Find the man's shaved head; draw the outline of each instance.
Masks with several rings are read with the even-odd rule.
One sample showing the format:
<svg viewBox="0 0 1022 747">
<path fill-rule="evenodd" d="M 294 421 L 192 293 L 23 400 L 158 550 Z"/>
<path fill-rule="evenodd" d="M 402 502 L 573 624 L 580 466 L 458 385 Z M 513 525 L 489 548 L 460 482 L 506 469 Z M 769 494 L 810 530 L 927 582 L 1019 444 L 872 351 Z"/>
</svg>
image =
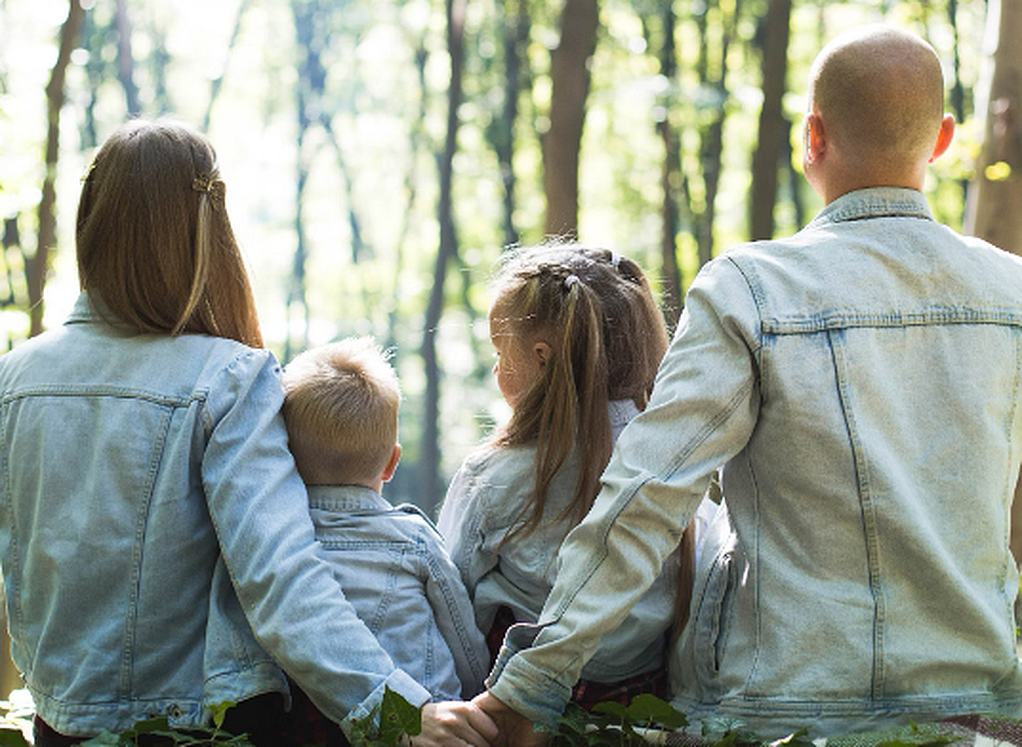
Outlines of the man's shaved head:
<svg viewBox="0 0 1022 747">
<path fill-rule="evenodd" d="M 809 110 L 819 115 L 831 140 L 847 154 L 863 159 L 865 168 L 896 169 L 928 156 L 934 147 L 943 117 L 944 93 L 941 66 L 934 49 L 921 39 L 907 32 L 884 25 L 868 25 L 843 33 L 831 41 L 818 55 L 811 71 L 809 89 Z"/>
</svg>

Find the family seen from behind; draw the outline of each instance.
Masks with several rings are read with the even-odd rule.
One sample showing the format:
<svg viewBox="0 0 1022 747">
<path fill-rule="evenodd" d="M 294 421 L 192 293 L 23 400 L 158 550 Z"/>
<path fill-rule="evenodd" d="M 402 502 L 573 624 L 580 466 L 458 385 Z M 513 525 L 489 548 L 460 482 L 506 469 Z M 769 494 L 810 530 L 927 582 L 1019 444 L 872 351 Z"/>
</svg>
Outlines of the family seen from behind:
<svg viewBox="0 0 1022 747">
<path fill-rule="evenodd" d="M 0 356 L 0 550 L 13 658 L 34 700 L 36 746 L 70 745 L 160 715 L 185 732 L 209 723 L 212 706 L 233 701 L 223 727 L 260 745 L 345 745 L 390 689 L 422 711 L 415 747 L 545 744 L 534 724 L 552 724 L 571 700 L 584 707 L 654 693 L 687 714 L 693 736 L 709 718 L 730 718 L 773 740 L 805 727 L 816 738 L 981 712 L 1022 718 L 1022 672 L 1015 648 L 1016 565 L 1008 546 L 1011 503 L 1022 457 L 1022 260 L 935 222 L 922 192 L 927 164 L 949 148 L 955 123 L 944 111 L 941 63 L 926 41 L 891 26 L 871 25 L 844 32 L 823 48 L 812 66 L 803 131 L 804 175 L 826 204 L 806 227 L 790 238 L 734 246 L 705 265 L 692 283 L 672 341 L 642 267 L 616 252 L 565 242 L 508 250 L 496 273 L 488 319 L 496 382 L 512 414 L 457 470 L 434 525 L 417 507 L 391 504 L 382 494 L 398 465 L 399 381 L 384 352 L 368 337 L 308 349 L 282 369 L 263 343 L 248 275 L 228 218 L 216 156 L 206 137 L 175 121 L 131 121 L 102 144 L 83 182 L 75 231 L 81 294 L 66 323 Z"/>
</svg>

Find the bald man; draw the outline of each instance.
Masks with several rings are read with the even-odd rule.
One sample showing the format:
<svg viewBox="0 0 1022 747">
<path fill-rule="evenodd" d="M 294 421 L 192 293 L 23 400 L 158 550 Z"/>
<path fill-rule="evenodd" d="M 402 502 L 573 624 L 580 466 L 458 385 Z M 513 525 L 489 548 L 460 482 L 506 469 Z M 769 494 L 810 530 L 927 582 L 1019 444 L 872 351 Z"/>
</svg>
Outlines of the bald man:
<svg viewBox="0 0 1022 747">
<path fill-rule="evenodd" d="M 976 711 L 1022 717 L 1022 673 L 1015 651 L 1016 568 L 1008 548 L 1009 509 L 1022 455 L 1022 261 L 979 240 L 963 237 L 934 221 L 921 190 L 927 164 L 947 149 L 953 135 L 953 118 L 944 115 L 941 68 L 933 48 L 913 35 L 885 26 L 870 26 L 842 35 L 822 50 L 812 69 L 804 133 L 804 174 L 827 204 L 808 226 L 791 238 L 737 246 L 706 265 L 691 286 L 682 320 L 658 376 L 650 405 L 621 435 L 591 514 L 565 539 L 557 581 L 537 626 L 514 626 L 478 704 L 494 716 L 514 747 L 541 743 L 530 725 L 558 716 L 585 660 L 655 578 L 699 504 L 712 472 L 722 465 L 725 502 L 703 544 L 690 617 L 672 659 L 673 703 L 696 723 L 709 715 L 740 720 L 762 737 L 780 737 L 805 726 L 813 737 L 878 729 Z"/>
</svg>

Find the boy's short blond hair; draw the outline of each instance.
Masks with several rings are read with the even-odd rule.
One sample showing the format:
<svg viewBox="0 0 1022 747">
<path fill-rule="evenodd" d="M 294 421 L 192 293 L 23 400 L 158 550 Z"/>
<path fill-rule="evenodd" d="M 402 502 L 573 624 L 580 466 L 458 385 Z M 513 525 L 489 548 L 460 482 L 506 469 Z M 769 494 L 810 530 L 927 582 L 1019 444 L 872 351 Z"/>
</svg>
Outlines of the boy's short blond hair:
<svg viewBox="0 0 1022 747">
<path fill-rule="evenodd" d="M 385 354 L 372 338 L 350 338 L 311 349 L 296 357 L 284 370 L 285 399 L 283 408 L 290 444 L 299 472 L 307 484 L 367 484 L 379 479 L 385 469 L 397 442 L 400 395 L 399 381 Z"/>
</svg>

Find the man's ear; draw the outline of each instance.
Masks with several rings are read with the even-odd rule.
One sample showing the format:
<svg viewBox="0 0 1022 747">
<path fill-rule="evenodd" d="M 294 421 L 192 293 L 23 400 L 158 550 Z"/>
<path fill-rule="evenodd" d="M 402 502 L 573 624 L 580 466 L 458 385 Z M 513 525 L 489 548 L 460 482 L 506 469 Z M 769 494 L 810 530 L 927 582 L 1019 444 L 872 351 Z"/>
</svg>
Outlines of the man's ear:
<svg viewBox="0 0 1022 747">
<path fill-rule="evenodd" d="M 929 158 L 929 162 L 933 162 L 948 149 L 952 141 L 955 128 L 955 122 L 952 114 L 945 114 L 941 124 L 940 131 L 933 151 Z"/>
<path fill-rule="evenodd" d="M 827 137 L 823 122 L 818 114 L 811 112 L 805 115 L 804 130 L 804 149 L 806 161 L 813 164 L 823 155 L 827 148 Z"/>
<path fill-rule="evenodd" d="M 537 356 L 541 368 L 546 365 L 551 353 L 551 348 L 549 344 L 543 341 L 539 341 L 534 344 L 533 349 L 534 354 Z"/>
<path fill-rule="evenodd" d="M 381 479 L 384 483 L 390 481 L 394 474 L 398 465 L 402 451 L 402 448 L 400 444 L 395 444 L 390 458 L 387 463 L 381 476 Z"/>
</svg>

